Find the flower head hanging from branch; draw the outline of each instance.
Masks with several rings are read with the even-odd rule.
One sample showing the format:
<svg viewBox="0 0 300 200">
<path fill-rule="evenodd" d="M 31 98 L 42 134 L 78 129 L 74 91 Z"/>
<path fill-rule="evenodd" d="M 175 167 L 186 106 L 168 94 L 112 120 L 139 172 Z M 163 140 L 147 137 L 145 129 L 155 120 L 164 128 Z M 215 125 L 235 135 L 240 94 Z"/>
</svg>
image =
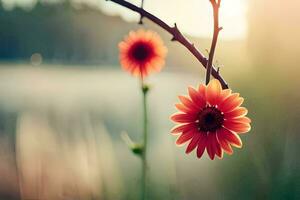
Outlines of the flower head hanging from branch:
<svg viewBox="0 0 300 200">
<path fill-rule="evenodd" d="M 173 28 L 159 18 L 143 9 L 144 0 L 141 0 L 141 8 L 127 1 L 121 0 L 109 0 L 140 14 L 139 24 L 143 24 L 142 18 L 147 18 L 172 35 L 172 41 L 176 41 L 183 45 L 201 64 L 206 70 L 206 75 L 205 84 L 200 84 L 198 88 L 188 87 L 188 96 L 178 96 L 181 102 L 175 105 L 179 112 L 171 116 L 171 120 L 179 124 L 171 130 L 171 133 L 179 136 L 176 142 L 178 145 L 189 143 L 185 153 L 189 153 L 196 149 L 197 157 L 201 158 L 205 150 L 212 161 L 216 156 L 222 158 L 224 153 L 233 154 L 232 145 L 238 148 L 242 147 L 242 142 L 238 134 L 246 133 L 251 129 L 250 124 L 251 120 L 246 115 L 248 110 L 240 105 L 245 101 L 238 93 L 232 93 L 224 79 L 219 72 L 213 65 L 214 56 L 219 34 L 222 29 L 219 25 L 219 11 L 221 4 L 221 0 L 209 0 L 212 6 L 214 23 L 214 31 L 208 59 L 181 33 L 175 22 Z M 149 31 L 140 30 L 136 32 L 130 32 L 128 36 L 119 44 L 120 54 L 120 62 L 123 68 L 133 75 L 141 78 L 141 86 L 143 97 L 143 109 L 144 113 L 143 122 L 143 144 L 134 144 L 127 134 L 126 138 L 133 152 L 141 156 L 142 160 L 142 176 L 141 199 L 146 199 L 147 167 L 147 161 L 146 157 L 148 132 L 147 97 L 149 87 L 145 84 L 144 79 L 151 72 L 160 71 L 163 65 L 167 50 L 164 46 L 162 41 L 156 33 Z M 211 80 L 211 75 L 215 78 Z"/>
<path fill-rule="evenodd" d="M 143 18 L 147 18 L 151 21 L 159 26 L 166 31 L 172 36 L 171 40 L 179 42 L 182 45 L 192 54 L 193 54 L 203 67 L 206 68 L 206 67 L 208 63 L 208 59 L 197 49 L 195 45 L 188 40 L 181 32 L 175 22 L 173 27 L 170 26 L 159 18 L 143 9 L 127 1 L 123 0 L 107 0 L 105 1 L 110 1 L 120 5 L 133 11 L 139 13 L 142 17 Z M 227 89 L 228 88 L 228 84 L 227 83 L 215 67 L 211 66 L 211 74 L 214 78 L 218 79 L 221 84 L 223 89 Z"/>
<path fill-rule="evenodd" d="M 248 112 L 246 108 L 240 107 L 244 100 L 238 93 L 232 93 L 230 89 L 222 90 L 221 86 L 218 80 L 215 79 L 210 81 L 208 85 L 201 84 L 197 89 L 190 87 L 188 89 L 189 96 L 179 96 L 181 103 L 175 105 L 180 112 L 173 115 L 171 118 L 174 122 L 180 123 L 180 125 L 175 127 L 171 132 L 176 135 L 181 134 L 177 139 L 176 144 L 180 145 L 190 141 L 188 147 L 187 145 L 186 153 L 190 153 L 197 148 L 197 157 L 201 158 L 205 149 L 206 149 L 210 159 L 214 159 L 216 154 L 219 158 L 223 158 L 223 151 L 229 154 L 234 153 L 230 145 L 240 148 L 242 147 L 242 143 L 238 134 L 248 132 L 250 129 L 250 124 L 251 120 L 245 116 Z"/>
</svg>

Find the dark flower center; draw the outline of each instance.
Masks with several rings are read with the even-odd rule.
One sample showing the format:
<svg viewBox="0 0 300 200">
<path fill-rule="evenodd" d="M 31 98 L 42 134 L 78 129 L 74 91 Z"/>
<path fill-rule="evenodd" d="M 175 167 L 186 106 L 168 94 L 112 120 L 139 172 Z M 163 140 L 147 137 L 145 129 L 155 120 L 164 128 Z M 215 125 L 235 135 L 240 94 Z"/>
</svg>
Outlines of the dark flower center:
<svg viewBox="0 0 300 200">
<path fill-rule="evenodd" d="M 133 58 L 137 60 L 138 61 L 142 62 L 148 59 L 152 52 L 152 51 L 151 47 L 147 44 L 143 42 L 138 42 L 140 43 L 135 44 L 132 48 L 131 54 Z"/>
<path fill-rule="evenodd" d="M 207 131 L 211 132 L 215 131 L 221 127 L 224 121 L 224 116 L 217 108 L 213 107 L 205 107 L 198 115 L 198 127 L 200 131 L 209 132 Z"/>
</svg>

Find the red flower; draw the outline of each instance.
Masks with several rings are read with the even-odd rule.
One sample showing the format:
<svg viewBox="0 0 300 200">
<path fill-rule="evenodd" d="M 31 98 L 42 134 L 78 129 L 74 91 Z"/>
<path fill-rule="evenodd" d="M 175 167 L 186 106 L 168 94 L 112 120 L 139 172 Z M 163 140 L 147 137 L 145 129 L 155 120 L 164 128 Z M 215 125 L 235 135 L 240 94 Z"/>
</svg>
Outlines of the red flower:
<svg viewBox="0 0 300 200">
<path fill-rule="evenodd" d="M 124 41 L 119 43 L 120 55 L 120 61 L 122 68 L 130 73 L 135 76 L 139 76 L 142 78 L 146 77 L 151 72 L 159 72 L 163 66 L 165 62 L 165 58 L 167 51 L 166 47 L 163 44 L 163 42 L 157 33 L 150 31 L 145 31 L 141 29 L 136 32 L 131 31 Z"/>
<path fill-rule="evenodd" d="M 216 154 L 219 158 L 223 158 L 223 151 L 231 155 L 233 152 L 231 145 L 240 148 L 242 147 L 242 142 L 238 134 L 246 133 L 251 129 L 250 124 L 251 120 L 246 115 L 248 111 L 245 107 L 240 107 L 244 100 L 238 93 L 234 93 L 229 89 L 222 90 L 222 88 L 218 80 L 214 79 L 206 86 L 202 84 L 197 90 L 191 87 L 188 88 L 189 97 L 183 96 L 179 96 L 181 103 L 175 105 L 180 112 L 173 115 L 171 118 L 174 122 L 181 123 L 172 129 L 171 134 L 180 134 L 176 142 L 179 145 L 183 144 L 189 141 L 186 151 L 187 154 L 197 148 L 197 157 L 201 158 L 206 148 L 206 150 L 210 158 L 213 160 Z"/>
</svg>

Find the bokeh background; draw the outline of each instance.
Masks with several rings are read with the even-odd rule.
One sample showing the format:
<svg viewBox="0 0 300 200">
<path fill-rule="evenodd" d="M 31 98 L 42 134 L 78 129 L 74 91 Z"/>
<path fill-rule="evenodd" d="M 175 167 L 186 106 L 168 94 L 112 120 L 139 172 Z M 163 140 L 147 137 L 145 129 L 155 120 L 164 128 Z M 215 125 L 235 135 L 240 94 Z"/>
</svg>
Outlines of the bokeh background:
<svg viewBox="0 0 300 200">
<path fill-rule="evenodd" d="M 139 198 L 141 167 L 140 159 L 130 152 L 120 135 L 125 130 L 135 142 L 141 141 L 142 121 L 141 96 L 137 80 L 121 70 L 119 65 L 117 45 L 130 30 L 141 28 L 137 23 L 139 16 L 103 0 L 84 1 L 72 0 L 64 1 L 2 0 L 0 6 L 0 200 L 37 199 L 81 199 L 134 200 Z M 175 138 L 168 133 L 173 126 L 168 117 L 175 111 L 174 106 L 178 94 L 186 93 L 187 85 L 196 85 L 203 80 L 205 73 L 203 68 L 183 47 L 170 41 L 170 36 L 145 19 L 144 28 L 156 30 L 162 37 L 169 50 L 166 66 L 162 73 L 152 75 L 148 80 L 152 88 L 149 98 L 150 117 L 149 166 L 150 179 L 148 190 L 149 199 L 195 200 L 200 199 L 300 199 L 300 168 L 299 158 L 300 102 L 299 83 L 300 24 L 299 1 L 265 0 L 249 0 L 229 1 L 223 0 L 221 21 L 224 26 L 219 42 L 215 62 L 233 90 L 241 93 L 249 110 L 249 116 L 253 120 L 251 133 L 242 136 L 243 149 L 235 149 L 234 156 L 225 156 L 223 160 L 210 161 L 206 155 L 199 161 L 194 154 L 185 155 L 183 147 L 179 148 L 174 145 Z M 176 22 L 202 52 L 206 53 L 210 44 L 211 22 L 211 11 L 208 0 L 190 1 L 176 0 L 146 1 L 144 6 L 170 23 Z"/>
</svg>

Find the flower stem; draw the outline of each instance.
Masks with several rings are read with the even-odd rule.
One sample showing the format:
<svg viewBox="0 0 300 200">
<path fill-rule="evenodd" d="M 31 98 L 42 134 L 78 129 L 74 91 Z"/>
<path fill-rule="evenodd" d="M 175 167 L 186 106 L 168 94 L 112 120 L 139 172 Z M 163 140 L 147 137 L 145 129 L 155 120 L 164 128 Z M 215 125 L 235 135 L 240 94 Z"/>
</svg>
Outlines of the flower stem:
<svg viewBox="0 0 300 200">
<path fill-rule="evenodd" d="M 210 0 L 213 9 L 214 23 L 214 30 L 213 37 L 209 54 L 209 56 L 206 68 L 206 84 L 208 84 L 210 80 L 210 76 L 212 72 L 213 64 L 213 60 L 218 39 L 219 33 L 222 29 L 222 27 L 219 27 L 219 10 L 221 2 L 221 0 L 218 0 L 218 2 L 215 0 Z"/>
<path fill-rule="evenodd" d="M 141 13 L 140 16 L 139 24 L 143 24 L 143 16 Z M 143 9 L 144 4 L 144 0 L 141 0 L 141 4 L 140 8 Z"/>
<path fill-rule="evenodd" d="M 149 88 L 148 86 L 144 84 L 143 80 L 142 79 L 141 86 L 143 97 L 143 150 L 141 160 L 142 158 L 142 177 L 141 196 L 141 200 L 146 200 L 147 190 L 147 148 L 148 130 L 148 121 L 147 102 L 147 94 L 149 90 Z"/>
</svg>

